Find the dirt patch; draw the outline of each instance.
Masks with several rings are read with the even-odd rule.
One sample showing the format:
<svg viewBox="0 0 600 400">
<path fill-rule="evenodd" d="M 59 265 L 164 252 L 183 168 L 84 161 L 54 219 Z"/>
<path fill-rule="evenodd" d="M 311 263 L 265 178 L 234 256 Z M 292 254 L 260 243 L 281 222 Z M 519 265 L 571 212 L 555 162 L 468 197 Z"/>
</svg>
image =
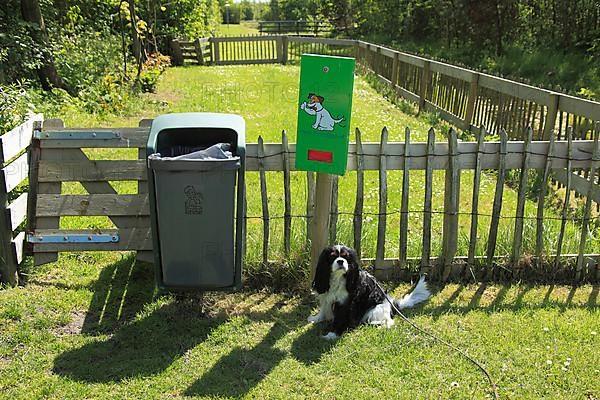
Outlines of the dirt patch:
<svg viewBox="0 0 600 400">
<path fill-rule="evenodd" d="M 71 321 L 65 325 L 60 326 L 53 329 L 53 333 L 58 336 L 63 336 L 81 334 L 83 326 L 85 321 L 86 313 L 81 311 L 76 311 L 71 314 Z"/>
</svg>

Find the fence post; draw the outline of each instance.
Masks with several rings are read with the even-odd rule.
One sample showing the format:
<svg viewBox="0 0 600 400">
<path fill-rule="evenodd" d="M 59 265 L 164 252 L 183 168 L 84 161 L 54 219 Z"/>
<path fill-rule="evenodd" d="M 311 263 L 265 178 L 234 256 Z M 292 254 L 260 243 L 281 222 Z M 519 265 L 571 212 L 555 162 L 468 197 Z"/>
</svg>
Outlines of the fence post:
<svg viewBox="0 0 600 400">
<path fill-rule="evenodd" d="M 316 173 L 315 215 L 312 222 L 311 243 L 311 274 L 310 279 L 312 282 L 316 269 L 316 267 L 320 253 L 327 245 L 328 235 L 329 229 L 328 229 L 331 207 L 331 203 L 333 184 L 333 175 L 325 173 Z"/>
<path fill-rule="evenodd" d="M 550 93 L 548 105 L 546 118 L 544 123 L 543 140 L 547 140 L 550 136 L 550 132 L 554 129 L 556 118 L 557 117 L 560 95 L 556 93 Z"/>
<path fill-rule="evenodd" d="M 478 83 L 480 74 L 475 72 L 471 74 L 470 88 L 468 98 L 467 106 L 465 116 L 463 129 L 470 131 L 471 123 L 472 122 L 477 98 L 478 94 Z"/>
<path fill-rule="evenodd" d="M 171 42 L 172 56 L 172 61 L 173 65 L 178 66 L 179 66 L 183 65 L 184 61 L 182 52 L 180 44 L 178 40 L 174 38 Z"/>
<path fill-rule="evenodd" d="M 196 55 L 197 61 L 199 65 L 204 65 L 203 54 L 200 42 L 200 38 L 196 38 L 194 42 L 196 53 Z"/>
<path fill-rule="evenodd" d="M 395 51 L 394 54 L 393 62 L 392 67 L 391 82 L 393 90 L 394 89 L 396 88 L 396 84 L 398 79 L 398 72 L 399 56 L 399 52 Z"/>
<path fill-rule="evenodd" d="M 220 56 L 219 43 L 220 43 L 217 38 L 211 37 L 210 39 L 212 51 L 213 60 L 213 64 L 215 65 L 219 65 L 220 60 Z"/>
<path fill-rule="evenodd" d="M 425 99 L 430 78 L 431 75 L 430 70 L 430 61 L 425 59 L 424 63 L 421 79 L 419 91 L 419 105 L 418 112 L 419 114 L 424 110 L 425 106 Z"/>
<path fill-rule="evenodd" d="M 289 39 L 287 35 L 281 37 L 282 45 L 282 52 L 280 56 L 281 62 L 281 63 L 285 65 L 288 61 L 288 57 Z"/>
</svg>

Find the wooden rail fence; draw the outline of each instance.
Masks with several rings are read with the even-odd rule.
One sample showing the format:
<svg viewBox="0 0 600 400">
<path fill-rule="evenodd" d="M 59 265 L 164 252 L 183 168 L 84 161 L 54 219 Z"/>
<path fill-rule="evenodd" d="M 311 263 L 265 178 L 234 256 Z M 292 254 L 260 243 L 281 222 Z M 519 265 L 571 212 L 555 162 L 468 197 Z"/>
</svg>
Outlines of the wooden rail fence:
<svg viewBox="0 0 600 400">
<path fill-rule="evenodd" d="M 270 34 L 288 34 L 305 35 L 307 34 L 317 36 L 321 34 L 329 33 L 333 30 L 333 26 L 327 22 L 323 21 L 292 20 L 291 20 L 281 20 L 277 21 L 259 21 L 258 26 L 259 32 Z"/>
<path fill-rule="evenodd" d="M 594 140 L 556 140 L 552 134 L 549 141 L 532 141 L 533 131 L 529 130 L 524 141 L 509 141 L 505 131 L 501 129 L 499 142 L 485 142 L 485 132 L 480 134 L 478 142 L 460 142 L 454 130 L 450 131 L 447 142 L 436 143 L 433 128 L 429 133 L 427 143 L 412 143 L 407 129 L 404 143 L 387 142 L 387 131 L 384 127 L 380 143 L 362 143 L 358 128 L 355 142 L 349 145 L 348 170 L 357 172 L 356 203 L 353 214 L 354 245 L 360 252 L 365 215 L 363 200 L 365 171 L 379 171 L 379 209 L 377 215 L 378 229 L 376 251 L 363 261 L 373 264 L 377 274 L 383 277 L 398 276 L 408 271 L 408 264 L 415 264 L 442 280 L 473 277 L 480 279 L 492 277 L 500 270 L 521 278 L 522 270 L 517 267 L 522 257 L 523 225 L 528 169 L 543 170 L 546 184 L 552 170 L 570 177 L 572 169 L 585 168 L 590 170 L 589 180 L 570 180 L 564 200 L 559 245 L 553 254 L 542 254 L 541 246 L 536 248 L 536 258 L 563 269 L 566 258 L 574 258 L 576 263 L 563 278 L 598 281 L 600 255 L 585 253 L 590 228 L 592 199 L 599 200 L 600 186 L 596 180 L 600 164 L 600 147 L 597 134 Z M 135 250 L 141 259 L 151 259 L 152 242 L 149 222 L 145 146 L 149 130 L 149 120 L 143 120 L 138 128 L 104 129 L 65 129 L 61 121 L 50 120 L 36 133 L 27 163 L 27 152 L 3 168 L 4 188 L 7 194 L 23 179 L 30 175 L 27 231 L 29 244 L 26 254 L 33 254 L 35 265 L 56 260 L 58 251 L 110 251 Z M 265 144 L 262 139 L 247 145 L 247 172 L 258 171 L 260 178 L 263 232 L 263 263 L 269 262 L 269 221 L 274 217 L 270 214 L 266 174 L 270 171 L 283 171 L 285 194 L 284 236 L 285 252 L 289 254 L 291 236 L 291 198 L 290 176 L 295 164 L 295 144 L 289 143 L 284 131 L 281 143 Z M 2 279 L 12 283 L 16 282 L 16 266 L 21 261 L 24 232 L 14 236 L 15 228 L 23 222 L 25 199 L 15 201 L 2 212 L 3 255 L 12 254 L 10 261 L 2 263 Z M 423 169 L 425 176 L 425 196 L 423 204 L 422 255 L 419 260 L 408 260 L 407 241 L 410 190 L 408 171 Z M 521 170 L 511 254 L 499 254 L 496 248 L 506 171 L 512 169 Z M 386 176 L 392 170 L 403 170 L 404 178 L 401 192 L 399 254 L 397 258 L 385 258 L 385 252 L 388 196 Z M 485 256 L 475 256 L 480 178 L 482 170 L 498 170 L 492 217 Z M 460 182 L 461 170 L 474 170 L 472 209 L 470 213 L 472 226 L 468 254 L 457 254 Z M 436 169 L 446 172 L 443 218 L 443 244 L 441 254 L 432 255 L 431 243 L 432 193 L 433 173 Z M 578 254 L 562 254 L 562 240 L 568 219 L 569 195 L 572 190 L 586 197 Z M 61 227 L 61 217 L 108 216 L 114 225 L 112 229 L 69 230 Z M 6 145 L 3 135 L 3 154 L 15 156 L 26 148 L 35 124 L 41 117 L 36 117 L 7 135 L 22 138 L 20 146 Z M 83 148 L 133 148 L 137 156 L 127 160 L 107 160 L 90 158 Z M 314 177 L 312 173 L 307 173 L 306 220 L 312 221 L 314 207 Z M 113 181 L 137 181 L 137 192 L 128 194 L 117 193 Z M 541 194 L 537 213 L 536 237 L 544 236 L 544 202 Z M 89 194 L 63 194 L 63 182 L 80 182 Z M 335 240 L 337 218 L 335 213 L 327 224 Z M 7 215 L 19 215 L 17 219 L 8 221 Z M 496 261 L 508 258 L 508 264 Z M 475 263 L 482 268 L 473 269 Z"/>
</svg>

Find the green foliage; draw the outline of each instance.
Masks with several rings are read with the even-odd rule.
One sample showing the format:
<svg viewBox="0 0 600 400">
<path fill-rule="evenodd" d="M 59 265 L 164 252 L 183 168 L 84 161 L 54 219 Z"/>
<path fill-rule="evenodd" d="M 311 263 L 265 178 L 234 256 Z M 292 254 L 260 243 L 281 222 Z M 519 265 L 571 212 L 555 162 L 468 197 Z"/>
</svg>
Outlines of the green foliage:
<svg viewBox="0 0 600 400">
<path fill-rule="evenodd" d="M 23 117 L 34 108 L 30 94 L 27 90 L 26 86 L 20 83 L 9 85 L 0 85 L 0 135 L 8 131 L 23 122 Z"/>
<path fill-rule="evenodd" d="M 64 31 L 58 33 L 53 41 L 53 53 L 58 71 L 68 82 L 79 90 L 83 89 L 88 86 L 96 84 L 98 80 L 108 73 L 115 73 L 123 68 L 123 57 L 121 53 L 120 38 L 106 29 L 102 31 L 94 31 L 79 28 L 72 32 Z"/>
<path fill-rule="evenodd" d="M 155 53 L 150 55 L 146 61 L 139 77 L 142 92 L 155 92 L 158 82 L 160 76 L 169 65 L 170 67 L 170 58 L 159 53 Z"/>
</svg>

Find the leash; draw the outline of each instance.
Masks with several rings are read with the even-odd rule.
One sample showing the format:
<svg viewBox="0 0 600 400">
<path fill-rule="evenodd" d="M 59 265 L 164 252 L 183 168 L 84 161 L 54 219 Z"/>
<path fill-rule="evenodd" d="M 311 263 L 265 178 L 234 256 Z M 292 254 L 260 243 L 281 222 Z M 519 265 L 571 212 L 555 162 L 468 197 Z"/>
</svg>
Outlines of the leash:
<svg viewBox="0 0 600 400">
<path fill-rule="evenodd" d="M 481 370 L 488 380 L 493 392 L 495 400 L 499 400 L 499 397 L 496 384 L 488 371 L 476 360 L 459 348 L 420 327 L 413 322 L 400 311 L 378 282 L 374 278 L 373 281 L 382 292 L 386 299 L 401 318 L 416 330 L 426 335 L 443 344 L 461 355 Z"/>
</svg>

